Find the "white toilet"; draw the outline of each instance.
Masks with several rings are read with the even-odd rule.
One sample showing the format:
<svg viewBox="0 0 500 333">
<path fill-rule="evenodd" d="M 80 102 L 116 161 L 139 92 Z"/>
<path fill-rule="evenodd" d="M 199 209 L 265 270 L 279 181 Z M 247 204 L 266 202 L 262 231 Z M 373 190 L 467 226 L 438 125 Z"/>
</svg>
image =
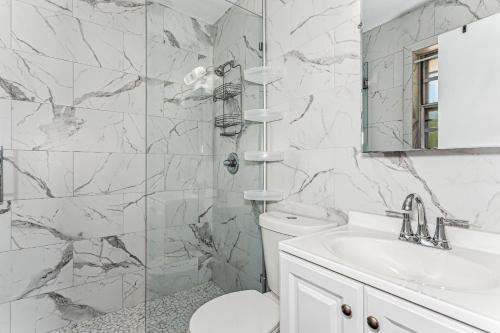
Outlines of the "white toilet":
<svg viewBox="0 0 500 333">
<path fill-rule="evenodd" d="M 200 307 L 192 316 L 189 327 L 189 333 L 272 333 L 279 332 L 279 254 L 278 243 L 283 240 L 316 232 L 337 226 L 336 224 L 329 221 L 304 217 L 278 212 L 271 212 L 260 215 L 259 222 L 262 232 L 265 263 L 269 287 L 271 291 L 264 294 L 251 290 L 236 292 L 224 295 L 213 300 Z"/>
</svg>

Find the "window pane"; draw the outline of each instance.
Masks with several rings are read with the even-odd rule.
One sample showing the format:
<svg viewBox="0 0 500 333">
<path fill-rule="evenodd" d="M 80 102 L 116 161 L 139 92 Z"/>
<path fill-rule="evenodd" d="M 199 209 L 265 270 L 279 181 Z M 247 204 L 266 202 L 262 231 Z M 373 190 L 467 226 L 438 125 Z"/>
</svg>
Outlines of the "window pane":
<svg viewBox="0 0 500 333">
<path fill-rule="evenodd" d="M 433 103 L 437 103 L 438 101 L 438 80 L 434 80 L 429 82 L 425 85 L 426 93 L 427 100 L 425 102 L 426 104 Z"/>
</svg>

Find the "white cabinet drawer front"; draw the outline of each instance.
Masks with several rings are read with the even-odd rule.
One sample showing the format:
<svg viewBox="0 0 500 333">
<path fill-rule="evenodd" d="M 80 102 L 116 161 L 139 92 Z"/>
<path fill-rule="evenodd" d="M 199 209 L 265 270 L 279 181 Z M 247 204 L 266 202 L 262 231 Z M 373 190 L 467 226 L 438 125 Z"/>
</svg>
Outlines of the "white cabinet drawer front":
<svg viewBox="0 0 500 333">
<path fill-rule="evenodd" d="M 355 281 L 285 253 L 280 253 L 281 282 L 281 321 L 280 325 L 282 333 L 363 333 L 363 286 Z M 343 304 L 349 306 L 353 314 L 349 317 L 342 312 Z"/>
<path fill-rule="evenodd" d="M 484 332 L 440 314 L 399 298 L 373 288 L 365 286 L 365 295 L 364 299 L 365 311 L 364 326 L 365 324 L 365 333 L 484 333 Z M 379 329 L 375 330 L 369 327 L 367 321 L 368 316 L 372 316 L 378 321 Z"/>
</svg>

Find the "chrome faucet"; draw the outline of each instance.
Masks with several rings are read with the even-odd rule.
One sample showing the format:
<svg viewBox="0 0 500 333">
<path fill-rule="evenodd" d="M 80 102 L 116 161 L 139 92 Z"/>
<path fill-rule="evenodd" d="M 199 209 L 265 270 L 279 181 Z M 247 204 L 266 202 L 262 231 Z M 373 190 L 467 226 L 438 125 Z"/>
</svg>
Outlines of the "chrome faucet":
<svg viewBox="0 0 500 333">
<path fill-rule="evenodd" d="M 413 211 L 413 203 L 416 203 L 418 225 L 416 234 L 412 236 L 414 236 L 416 242 L 425 245 L 430 245 L 432 240 L 428 229 L 428 225 L 426 215 L 425 206 L 421 198 L 418 194 L 413 193 L 408 195 L 405 199 L 401 209 L 409 214 Z"/>
<path fill-rule="evenodd" d="M 402 208 L 402 211 L 385 211 L 388 216 L 403 218 L 403 222 L 399 237 L 400 240 L 418 244 L 420 245 L 447 250 L 451 250 L 445 231 L 445 226 L 460 227 L 465 229 L 469 228 L 469 222 L 464 220 L 448 219 L 441 217 L 437 219 L 434 237 L 431 238 L 428 228 L 425 206 L 421 198 L 418 194 L 413 193 L 407 196 L 404 201 Z M 411 214 L 414 208 L 412 203 L 416 203 L 417 215 L 417 220 L 418 224 L 416 233 L 414 233 L 411 224 Z"/>
</svg>

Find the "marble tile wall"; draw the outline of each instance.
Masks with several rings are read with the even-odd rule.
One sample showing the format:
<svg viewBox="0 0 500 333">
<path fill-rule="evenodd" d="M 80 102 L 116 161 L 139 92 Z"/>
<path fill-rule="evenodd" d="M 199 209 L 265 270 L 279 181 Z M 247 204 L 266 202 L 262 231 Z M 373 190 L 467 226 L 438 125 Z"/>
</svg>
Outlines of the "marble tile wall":
<svg viewBox="0 0 500 333">
<path fill-rule="evenodd" d="M 147 202 L 147 269 L 141 274 L 146 277 L 148 299 L 167 295 L 209 281 L 212 277 L 210 264 L 214 249 L 211 228 L 214 192 L 213 177 L 213 129 L 214 107 L 212 99 L 212 89 L 196 89 L 192 86 L 186 86 L 183 81 L 184 77 L 198 66 L 211 67 L 213 63 L 215 27 L 200 20 L 174 10 L 176 1 L 171 4 L 158 2 L 148 6 L 147 57 L 148 67 L 147 120 L 146 151 L 148 158 L 148 173 L 159 175 L 147 182 L 148 193 Z M 130 278 L 144 285 L 141 275 Z M 136 297 L 134 288 L 131 299 Z"/>
<path fill-rule="evenodd" d="M 145 58 L 145 2 L 140 0 L 121 2 L 70 0 L 47 1 L 39 0 L 9 0 L 0 2 L 0 143 L 5 149 L 5 203 L 0 206 L 0 332 L 45 332 L 144 301 L 144 293 L 133 293 L 134 277 L 145 269 L 145 237 L 144 206 L 138 204 L 145 194 L 146 173 L 145 164 L 145 105 L 146 99 Z M 164 164 L 150 165 L 152 190 L 165 185 Z"/>
<path fill-rule="evenodd" d="M 500 155 L 497 151 L 455 151 L 426 154 L 411 153 L 388 155 L 361 153 L 361 101 L 360 86 L 361 63 L 360 32 L 357 27 L 360 21 L 360 1 L 332 0 L 299 1 L 268 0 L 268 63 L 285 67 L 286 77 L 270 86 L 268 92 L 270 105 L 286 113 L 286 119 L 270 126 L 271 144 L 273 149 L 285 149 L 285 162 L 272 164 L 268 172 L 269 186 L 286 192 L 286 199 L 270 208 L 321 216 L 345 223 L 349 209 L 382 215 L 386 209 L 399 209 L 406 194 L 416 192 L 423 196 L 431 222 L 437 215 L 470 220 L 474 227 L 489 232 L 500 232 L 500 195 L 499 177 Z M 445 0 L 436 2 L 435 15 L 446 16 L 450 25 L 456 27 L 452 13 L 457 12 L 464 16 L 474 17 L 497 5 L 497 1 L 456 1 Z"/>
<path fill-rule="evenodd" d="M 212 214 L 213 222 L 212 226 L 214 250 L 214 257 L 211 263 L 213 280 L 227 292 L 245 289 L 261 290 L 260 277 L 262 270 L 262 243 L 258 225 L 258 216 L 263 209 L 259 204 L 243 200 L 242 191 L 261 188 L 262 171 L 260 163 L 246 162 L 243 157 L 245 151 L 260 150 L 261 124 L 247 122 L 243 128 L 242 133 L 234 137 L 220 137 L 221 129 L 216 128 L 214 136 L 214 205 Z M 214 48 L 214 64 L 217 65 L 233 59 L 245 69 L 262 65 L 262 54 L 258 46 L 262 39 L 262 17 L 256 13 L 262 13 L 260 0 L 243 0 L 226 12 L 216 23 L 216 36 Z M 261 86 L 243 82 L 243 110 L 261 108 L 263 94 Z M 239 154 L 240 166 L 237 174 L 231 175 L 222 164 L 230 152 Z M 218 115 L 222 114 L 222 103 L 217 101 L 214 112 Z M 233 111 L 236 105 L 227 103 L 226 107 Z"/>
</svg>

